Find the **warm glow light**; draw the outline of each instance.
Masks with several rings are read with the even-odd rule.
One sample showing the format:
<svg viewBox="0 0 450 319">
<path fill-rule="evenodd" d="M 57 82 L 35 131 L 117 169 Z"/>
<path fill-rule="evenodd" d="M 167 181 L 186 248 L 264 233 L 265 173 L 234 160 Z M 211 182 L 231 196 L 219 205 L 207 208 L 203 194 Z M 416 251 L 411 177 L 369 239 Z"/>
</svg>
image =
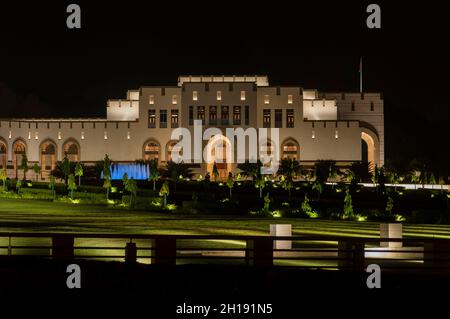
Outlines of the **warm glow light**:
<svg viewBox="0 0 450 319">
<path fill-rule="evenodd" d="M 149 98 L 149 104 L 153 105 L 154 103 L 154 95 L 150 95 Z"/>
<path fill-rule="evenodd" d="M 84 132 L 81 132 L 81 139 L 84 140 L 85 138 Z"/>
<path fill-rule="evenodd" d="M 130 140 L 131 136 L 130 132 L 127 132 L 127 139 Z"/>
<path fill-rule="evenodd" d="M 270 102 L 270 100 L 269 95 L 264 95 L 264 104 L 269 104 Z"/>
<path fill-rule="evenodd" d="M 172 98 L 172 104 L 177 104 L 177 95 L 173 95 Z"/>
<path fill-rule="evenodd" d="M 38 132 L 35 132 L 35 138 L 37 141 L 39 137 L 38 136 Z"/>
<path fill-rule="evenodd" d="M 312 139 L 315 139 L 315 132 L 316 131 L 312 130 Z"/>
<path fill-rule="evenodd" d="M 338 131 L 337 129 L 335 132 L 335 137 L 337 140 L 339 136 Z"/>
<path fill-rule="evenodd" d="M 246 99 L 246 92 L 245 91 L 241 91 L 241 96 L 240 97 L 241 101 L 245 101 Z"/>
<path fill-rule="evenodd" d="M 61 140 L 62 139 L 61 134 L 61 132 L 58 132 L 58 140 Z"/>
<path fill-rule="evenodd" d="M 9 131 L 9 135 L 8 138 L 11 139 L 12 137 L 12 131 Z"/>
<path fill-rule="evenodd" d="M 198 92 L 197 91 L 193 91 L 193 98 L 192 96 L 193 101 L 197 101 L 198 99 Z"/>
<path fill-rule="evenodd" d="M 222 100 L 222 93 L 221 95 L 222 92 L 221 91 L 217 91 L 217 100 L 220 101 Z"/>
<path fill-rule="evenodd" d="M 288 104 L 292 104 L 293 102 L 293 95 L 288 95 Z"/>
<path fill-rule="evenodd" d="M 104 135 L 104 139 L 107 140 L 108 138 L 107 132 L 105 130 Z"/>
<path fill-rule="evenodd" d="M 31 132 L 28 132 L 28 139 L 31 139 Z"/>
</svg>

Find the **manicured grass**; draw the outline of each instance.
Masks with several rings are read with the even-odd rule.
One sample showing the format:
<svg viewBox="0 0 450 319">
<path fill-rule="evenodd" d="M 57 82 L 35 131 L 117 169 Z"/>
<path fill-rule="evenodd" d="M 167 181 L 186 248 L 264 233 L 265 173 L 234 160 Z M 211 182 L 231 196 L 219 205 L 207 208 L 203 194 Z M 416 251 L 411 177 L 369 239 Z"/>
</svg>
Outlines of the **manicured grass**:
<svg viewBox="0 0 450 319">
<path fill-rule="evenodd" d="M 343 236 L 374 237 L 379 236 L 378 223 L 368 222 L 334 221 L 329 220 L 274 218 L 258 218 L 233 216 L 191 215 L 122 210 L 98 206 L 91 206 L 30 200 L 0 199 L 0 230 L 6 232 L 71 232 L 94 233 L 143 234 L 195 234 L 206 235 L 210 234 L 225 235 L 266 235 L 269 231 L 269 225 L 275 223 L 288 223 L 292 225 L 294 235 L 320 235 Z M 404 225 L 404 236 L 450 238 L 450 226 L 444 225 Z"/>
</svg>

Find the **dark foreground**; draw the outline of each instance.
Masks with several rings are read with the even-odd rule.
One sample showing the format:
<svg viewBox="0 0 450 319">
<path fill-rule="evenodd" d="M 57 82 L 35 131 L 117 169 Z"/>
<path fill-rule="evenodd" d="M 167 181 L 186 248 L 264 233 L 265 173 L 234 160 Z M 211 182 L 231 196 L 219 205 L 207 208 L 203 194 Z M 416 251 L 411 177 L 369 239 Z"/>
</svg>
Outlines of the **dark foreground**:
<svg viewBox="0 0 450 319">
<path fill-rule="evenodd" d="M 310 310 L 320 313 L 340 313 L 349 315 L 360 306 L 387 310 L 392 305 L 401 305 L 402 311 L 408 312 L 402 300 L 419 307 L 429 308 L 427 300 L 434 299 L 433 305 L 440 299 L 450 297 L 450 276 L 432 274 L 382 273 L 381 281 L 382 285 L 381 289 L 368 289 L 366 283 L 368 274 L 317 270 L 305 270 L 293 268 L 267 268 L 232 266 L 190 265 L 171 267 L 140 265 L 131 265 L 113 262 L 81 261 L 70 262 L 45 260 L 22 260 L 0 259 L 0 292 L 1 300 L 44 300 L 50 310 L 68 303 L 73 311 L 80 311 L 89 304 L 90 311 L 99 310 L 104 314 L 109 313 L 116 315 L 124 311 L 132 318 L 143 310 L 146 318 L 300 318 Z M 81 269 L 81 289 L 67 289 L 66 280 L 69 275 L 66 270 L 70 263 L 77 263 Z M 186 311 L 190 305 L 210 305 L 210 311 L 207 316 L 203 314 L 176 314 L 180 306 Z M 257 309 L 243 305 L 256 304 L 260 313 L 255 314 L 245 313 L 246 309 Z"/>
</svg>

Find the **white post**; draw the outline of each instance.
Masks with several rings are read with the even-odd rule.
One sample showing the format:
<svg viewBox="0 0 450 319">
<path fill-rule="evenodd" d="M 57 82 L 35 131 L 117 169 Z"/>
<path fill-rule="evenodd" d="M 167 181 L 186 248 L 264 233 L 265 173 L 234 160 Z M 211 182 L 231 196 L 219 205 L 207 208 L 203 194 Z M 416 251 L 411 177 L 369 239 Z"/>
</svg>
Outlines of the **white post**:
<svg viewBox="0 0 450 319">
<path fill-rule="evenodd" d="M 380 238 L 397 238 L 401 239 L 402 237 L 402 224 L 400 223 L 381 223 L 380 226 Z M 402 246 L 402 242 L 395 242 L 383 241 L 381 242 L 380 243 L 380 247 L 399 248 L 403 247 Z"/>
<path fill-rule="evenodd" d="M 271 224 L 270 227 L 270 234 L 271 236 L 282 237 L 288 237 L 292 236 L 292 225 L 290 224 Z M 292 241 L 288 240 L 274 240 L 274 249 L 291 249 L 292 247 Z"/>
</svg>

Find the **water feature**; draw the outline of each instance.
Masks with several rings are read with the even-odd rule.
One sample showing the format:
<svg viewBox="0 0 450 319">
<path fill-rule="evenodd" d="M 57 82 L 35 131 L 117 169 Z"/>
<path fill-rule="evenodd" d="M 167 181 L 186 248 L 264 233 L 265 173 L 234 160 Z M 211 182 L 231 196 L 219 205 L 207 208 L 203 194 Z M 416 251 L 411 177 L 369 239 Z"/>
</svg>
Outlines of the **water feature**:
<svg viewBox="0 0 450 319">
<path fill-rule="evenodd" d="M 150 175 L 150 168 L 149 164 L 127 163 L 119 163 L 111 165 L 111 180 L 122 180 L 125 173 L 127 173 L 129 179 L 142 180 L 148 180 Z M 103 178 L 103 171 L 101 174 L 101 178 Z"/>
</svg>

